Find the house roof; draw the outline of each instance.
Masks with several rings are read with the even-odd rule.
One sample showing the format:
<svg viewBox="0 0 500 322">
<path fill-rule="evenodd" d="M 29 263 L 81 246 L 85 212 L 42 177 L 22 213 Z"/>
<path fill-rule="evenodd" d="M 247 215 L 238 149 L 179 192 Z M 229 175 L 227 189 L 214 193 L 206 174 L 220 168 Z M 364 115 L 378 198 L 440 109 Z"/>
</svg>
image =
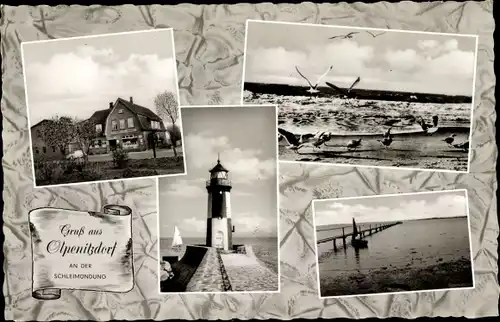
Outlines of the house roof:
<svg viewBox="0 0 500 322">
<path fill-rule="evenodd" d="M 52 123 L 55 121 L 47 119 L 44 119 L 35 124 L 31 126 L 32 129 L 45 123 Z"/>
<path fill-rule="evenodd" d="M 100 124 L 105 124 L 106 122 L 106 120 L 111 111 L 110 107 L 109 109 L 99 110 L 93 113 L 91 117 L 88 119 L 92 119 L 95 123 Z"/>
<path fill-rule="evenodd" d="M 156 121 L 161 121 L 161 118 L 155 113 L 149 109 L 145 107 L 132 103 L 131 102 L 121 98 L 118 98 L 119 103 L 120 102 L 135 113 L 139 115 L 141 115 Z"/>
</svg>

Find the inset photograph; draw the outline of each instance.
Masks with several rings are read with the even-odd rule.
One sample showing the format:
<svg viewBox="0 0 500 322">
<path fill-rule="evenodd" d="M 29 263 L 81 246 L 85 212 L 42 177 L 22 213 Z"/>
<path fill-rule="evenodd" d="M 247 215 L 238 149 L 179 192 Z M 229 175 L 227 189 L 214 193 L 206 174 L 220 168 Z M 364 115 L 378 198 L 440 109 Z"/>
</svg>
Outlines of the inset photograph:
<svg viewBox="0 0 500 322">
<path fill-rule="evenodd" d="M 247 20 L 242 96 L 242 104 L 274 104 L 278 105 L 279 161 L 342 164 L 360 166 L 397 167 L 458 172 L 468 172 L 477 49 L 477 35 L 447 34 L 279 22 Z"/>
<path fill-rule="evenodd" d="M 467 190 L 451 190 L 446 191 L 318 200 L 313 200 L 313 208 L 319 290 L 320 298 L 331 297 L 458 289 L 474 288 L 473 268 L 467 195 Z"/>
<path fill-rule="evenodd" d="M 181 117 L 179 112 L 176 62 L 172 29 L 162 29 L 21 43 L 22 54 L 35 187 L 49 186 L 155 176 L 185 175 L 185 166 Z"/>
<path fill-rule="evenodd" d="M 279 292 L 278 200 L 276 106 L 207 106 L 203 107 L 185 107 L 181 109 L 184 127 L 188 175 L 180 177 L 159 178 L 159 223 L 160 293 Z"/>
</svg>

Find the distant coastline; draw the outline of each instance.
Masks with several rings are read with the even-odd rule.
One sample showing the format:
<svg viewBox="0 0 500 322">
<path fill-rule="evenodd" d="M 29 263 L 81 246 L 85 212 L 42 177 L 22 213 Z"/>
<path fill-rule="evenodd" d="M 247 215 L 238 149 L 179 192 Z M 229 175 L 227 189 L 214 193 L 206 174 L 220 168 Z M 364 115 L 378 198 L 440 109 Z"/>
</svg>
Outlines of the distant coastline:
<svg viewBox="0 0 500 322">
<path fill-rule="evenodd" d="M 403 92 L 376 90 L 355 89 L 351 91 L 356 95 L 356 99 L 395 101 L 409 101 L 423 103 L 436 103 L 443 104 L 447 103 L 466 104 L 472 104 L 472 96 L 435 94 L 425 93 Z M 255 94 L 268 94 L 292 96 L 301 96 L 308 95 L 306 89 L 309 87 L 283 84 L 270 84 L 264 83 L 244 82 L 244 90 L 249 91 Z M 320 86 L 317 88 L 320 92 L 316 96 L 336 96 L 340 97 L 343 95 L 328 87 Z M 416 99 L 411 100 L 411 96 L 416 96 Z"/>
</svg>

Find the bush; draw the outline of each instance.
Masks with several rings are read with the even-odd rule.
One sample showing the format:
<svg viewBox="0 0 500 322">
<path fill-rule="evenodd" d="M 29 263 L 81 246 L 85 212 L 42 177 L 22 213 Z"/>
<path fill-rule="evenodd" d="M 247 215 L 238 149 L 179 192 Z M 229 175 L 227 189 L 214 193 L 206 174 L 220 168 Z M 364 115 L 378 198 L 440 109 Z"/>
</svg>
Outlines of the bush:
<svg viewBox="0 0 500 322">
<path fill-rule="evenodd" d="M 126 167 L 128 163 L 129 158 L 128 157 L 128 153 L 122 149 L 116 149 L 112 151 L 113 162 L 115 167 L 118 168 L 122 169 Z"/>
<path fill-rule="evenodd" d="M 123 171 L 122 176 L 124 178 L 128 178 L 135 177 L 135 173 L 131 168 L 127 168 Z"/>
<path fill-rule="evenodd" d="M 62 170 L 60 162 L 56 161 L 52 161 L 42 156 L 38 156 L 34 158 L 34 163 L 35 173 L 36 179 L 41 181 L 50 180 L 53 176 L 62 171 L 57 170 Z"/>
</svg>

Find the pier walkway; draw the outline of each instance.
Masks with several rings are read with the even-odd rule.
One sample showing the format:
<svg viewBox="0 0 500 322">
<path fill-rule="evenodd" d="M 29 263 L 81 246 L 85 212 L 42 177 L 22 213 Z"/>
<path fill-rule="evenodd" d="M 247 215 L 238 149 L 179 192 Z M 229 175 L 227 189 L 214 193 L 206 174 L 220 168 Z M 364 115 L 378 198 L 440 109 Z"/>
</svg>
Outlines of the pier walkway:
<svg viewBox="0 0 500 322">
<path fill-rule="evenodd" d="M 362 238 L 366 236 L 369 236 L 375 233 L 379 232 L 388 228 L 403 223 L 401 222 L 393 222 L 395 223 L 383 224 L 375 224 L 372 228 L 372 225 L 369 225 L 369 228 L 362 229 L 358 227 L 358 235 Z M 337 251 L 337 247 L 336 242 L 337 239 L 342 240 L 343 246 L 345 250 L 346 246 L 346 241 L 347 237 L 353 236 L 353 232 L 345 233 L 344 226 L 342 229 L 342 234 L 337 235 L 317 240 L 317 244 L 329 242 L 333 241 L 334 251 Z"/>
</svg>

